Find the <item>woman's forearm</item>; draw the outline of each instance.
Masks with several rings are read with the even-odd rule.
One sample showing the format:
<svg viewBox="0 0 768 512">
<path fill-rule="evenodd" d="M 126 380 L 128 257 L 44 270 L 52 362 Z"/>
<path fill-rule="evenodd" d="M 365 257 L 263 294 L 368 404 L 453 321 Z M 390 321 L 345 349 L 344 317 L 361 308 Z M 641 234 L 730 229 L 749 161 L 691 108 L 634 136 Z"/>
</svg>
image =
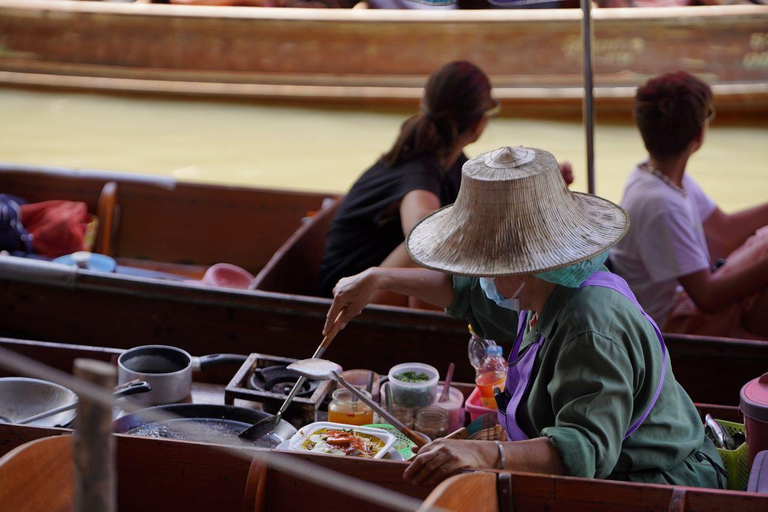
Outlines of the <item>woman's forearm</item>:
<svg viewBox="0 0 768 512">
<path fill-rule="evenodd" d="M 451 277 L 446 274 L 422 268 L 409 269 L 403 268 L 374 268 L 370 270 L 376 277 L 380 289 L 394 292 L 410 296 L 446 309 L 453 303 L 454 295 Z"/>
<path fill-rule="evenodd" d="M 354 276 L 341 279 L 334 288 L 334 299 L 326 316 L 326 320 L 323 330 L 324 335 L 329 333 L 333 324 L 338 320 L 342 329 L 353 318 L 362 312 L 363 308 L 367 306 L 382 289 L 410 296 L 441 307 L 449 307 L 453 301 L 453 293 L 452 282 L 449 276 L 439 272 L 423 269 L 380 268 L 374 267 Z"/>
<path fill-rule="evenodd" d="M 564 475 L 564 469 L 561 457 L 547 437 L 540 437 L 523 441 L 507 442 L 503 444 L 505 452 L 505 467 L 501 469 L 557 475 Z"/>
</svg>

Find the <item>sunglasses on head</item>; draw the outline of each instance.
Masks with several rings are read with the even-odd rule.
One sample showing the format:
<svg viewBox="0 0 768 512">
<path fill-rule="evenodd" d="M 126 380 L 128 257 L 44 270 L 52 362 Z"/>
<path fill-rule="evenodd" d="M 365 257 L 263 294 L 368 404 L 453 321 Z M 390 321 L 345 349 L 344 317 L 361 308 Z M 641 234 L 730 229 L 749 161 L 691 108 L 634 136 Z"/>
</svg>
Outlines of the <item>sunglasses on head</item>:
<svg viewBox="0 0 768 512">
<path fill-rule="evenodd" d="M 706 116 L 703 123 L 704 124 L 706 124 L 712 122 L 716 117 L 716 113 L 715 108 L 711 105 L 707 106 Z"/>
<path fill-rule="evenodd" d="M 493 117 L 497 115 L 500 111 L 501 109 L 501 105 L 499 101 L 498 100 L 494 100 L 494 105 L 484 112 L 483 114 L 488 117 Z"/>
</svg>

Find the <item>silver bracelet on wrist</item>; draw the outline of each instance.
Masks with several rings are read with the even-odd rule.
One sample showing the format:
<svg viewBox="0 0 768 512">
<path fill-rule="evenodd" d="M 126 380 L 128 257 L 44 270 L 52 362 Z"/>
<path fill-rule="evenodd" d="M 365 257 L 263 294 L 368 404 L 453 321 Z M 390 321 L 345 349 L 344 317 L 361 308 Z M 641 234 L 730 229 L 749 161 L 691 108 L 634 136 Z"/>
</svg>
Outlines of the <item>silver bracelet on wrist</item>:
<svg viewBox="0 0 768 512">
<path fill-rule="evenodd" d="M 505 469 L 506 464 L 505 455 L 505 451 L 503 445 L 500 441 L 494 441 L 498 447 L 500 459 L 499 469 L 501 469 L 501 470 Z"/>
</svg>

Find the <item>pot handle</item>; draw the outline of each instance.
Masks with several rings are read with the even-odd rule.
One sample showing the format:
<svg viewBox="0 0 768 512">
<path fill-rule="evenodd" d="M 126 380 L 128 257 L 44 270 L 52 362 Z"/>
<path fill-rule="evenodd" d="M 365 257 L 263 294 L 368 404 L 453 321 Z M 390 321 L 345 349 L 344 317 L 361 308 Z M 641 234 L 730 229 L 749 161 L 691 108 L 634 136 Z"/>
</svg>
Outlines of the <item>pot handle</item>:
<svg viewBox="0 0 768 512">
<path fill-rule="evenodd" d="M 135 394 L 147 392 L 151 391 L 152 387 L 147 381 L 136 379 L 124 383 L 115 387 L 113 390 L 113 395 L 115 399 Z"/>
<path fill-rule="evenodd" d="M 211 355 L 202 356 L 198 358 L 193 358 L 193 370 L 205 370 L 213 366 L 225 364 L 242 364 L 247 360 L 247 356 L 235 354 L 209 354 Z"/>
</svg>

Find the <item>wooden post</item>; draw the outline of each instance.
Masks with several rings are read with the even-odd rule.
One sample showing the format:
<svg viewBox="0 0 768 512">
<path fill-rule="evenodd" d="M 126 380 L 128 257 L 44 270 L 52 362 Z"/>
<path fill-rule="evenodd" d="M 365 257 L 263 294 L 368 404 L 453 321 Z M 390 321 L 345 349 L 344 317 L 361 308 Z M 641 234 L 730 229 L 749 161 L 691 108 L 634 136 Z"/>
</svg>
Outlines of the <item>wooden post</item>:
<svg viewBox="0 0 768 512">
<path fill-rule="evenodd" d="M 73 457 L 75 465 L 75 487 L 74 508 L 76 512 L 117 512 L 116 485 L 116 443 L 112 433 L 112 408 L 92 401 L 88 396 L 79 396 L 73 441 Z M 117 380 L 117 369 L 105 362 L 87 359 L 75 359 L 73 375 L 111 390 L 115 385 Z"/>
</svg>

